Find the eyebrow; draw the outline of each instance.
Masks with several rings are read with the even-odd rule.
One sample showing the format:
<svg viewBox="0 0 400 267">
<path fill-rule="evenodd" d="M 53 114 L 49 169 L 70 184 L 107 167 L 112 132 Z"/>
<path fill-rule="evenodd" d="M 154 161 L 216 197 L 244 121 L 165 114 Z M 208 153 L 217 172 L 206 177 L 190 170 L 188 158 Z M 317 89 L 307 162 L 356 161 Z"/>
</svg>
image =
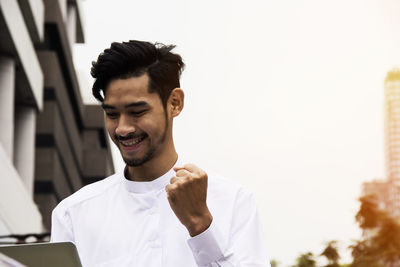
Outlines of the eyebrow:
<svg viewBox="0 0 400 267">
<path fill-rule="evenodd" d="M 127 108 L 134 107 L 138 107 L 149 106 L 147 102 L 143 101 L 139 101 L 137 102 L 133 102 L 128 104 L 124 106 L 125 110 Z M 105 104 L 104 103 L 101 105 L 103 109 L 116 109 L 116 107 L 111 105 Z"/>
</svg>

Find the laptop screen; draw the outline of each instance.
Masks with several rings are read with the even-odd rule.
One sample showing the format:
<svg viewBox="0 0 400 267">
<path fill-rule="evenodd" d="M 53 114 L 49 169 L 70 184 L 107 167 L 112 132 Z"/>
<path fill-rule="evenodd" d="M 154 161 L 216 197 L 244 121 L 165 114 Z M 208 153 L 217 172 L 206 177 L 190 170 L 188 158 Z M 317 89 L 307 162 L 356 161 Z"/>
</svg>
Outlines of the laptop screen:
<svg viewBox="0 0 400 267">
<path fill-rule="evenodd" d="M 74 244 L 70 242 L 62 242 L 58 243 L 40 243 L 19 245 L 7 246 L 0 246 L 0 252 L 8 257 L 17 261 L 24 265 L 31 267 L 82 267 L 76 248 Z"/>
</svg>

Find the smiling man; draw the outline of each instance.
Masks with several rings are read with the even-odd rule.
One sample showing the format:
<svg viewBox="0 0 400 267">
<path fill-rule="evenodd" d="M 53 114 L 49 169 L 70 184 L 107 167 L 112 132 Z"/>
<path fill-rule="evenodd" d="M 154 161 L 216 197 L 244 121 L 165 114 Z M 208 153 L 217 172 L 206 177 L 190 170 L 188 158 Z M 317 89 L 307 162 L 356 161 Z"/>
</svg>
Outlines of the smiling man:
<svg viewBox="0 0 400 267">
<path fill-rule="evenodd" d="M 207 173 L 197 166 L 186 162 L 175 150 L 173 139 L 173 121 L 182 111 L 184 104 L 184 94 L 179 81 L 184 65 L 180 56 L 170 51 L 175 47 L 139 41 L 131 41 L 120 43 L 114 43 L 100 55 L 93 65 L 91 74 L 94 78 L 93 95 L 100 101 L 105 112 L 106 127 L 114 143 L 119 149 L 126 164 L 125 170 L 83 188 L 61 202 L 55 209 L 52 216 L 52 242 L 69 241 L 75 243 L 84 266 L 188 267 L 193 266 L 269 266 L 254 198 L 250 192 L 234 182 L 212 173 Z"/>
</svg>

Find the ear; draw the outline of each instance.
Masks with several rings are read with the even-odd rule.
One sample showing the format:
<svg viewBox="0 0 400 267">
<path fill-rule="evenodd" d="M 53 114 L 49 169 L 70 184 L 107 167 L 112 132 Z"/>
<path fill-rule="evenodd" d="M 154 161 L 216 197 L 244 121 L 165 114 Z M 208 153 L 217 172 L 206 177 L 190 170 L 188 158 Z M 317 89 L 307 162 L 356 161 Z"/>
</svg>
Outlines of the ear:
<svg viewBox="0 0 400 267">
<path fill-rule="evenodd" d="M 171 116 L 174 117 L 178 116 L 182 110 L 184 106 L 184 93 L 182 89 L 180 88 L 177 88 L 173 89 L 170 95 L 168 102 L 168 104 L 170 111 Z"/>
</svg>

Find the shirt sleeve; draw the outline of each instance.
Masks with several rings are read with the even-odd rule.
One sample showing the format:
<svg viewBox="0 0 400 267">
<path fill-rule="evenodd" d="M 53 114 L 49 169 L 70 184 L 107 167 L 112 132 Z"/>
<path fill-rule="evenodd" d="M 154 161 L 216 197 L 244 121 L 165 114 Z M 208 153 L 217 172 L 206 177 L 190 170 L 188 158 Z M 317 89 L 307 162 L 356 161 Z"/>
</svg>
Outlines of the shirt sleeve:
<svg viewBox="0 0 400 267">
<path fill-rule="evenodd" d="M 51 234 L 51 238 L 50 242 L 65 242 L 69 241 L 74 243 L 73 233 L 70 218 L 67 213 L 58 207 L 57 207 L 53 210 L 52 215 Z"/>
<path fill-rule="evenodd" d="M 213 221 L 208 229 L 202 233 L 188 240 L 188 244 L 192 251 L 195 261 L 199 267 L 270 267 L 270 263 L 267 255 L 263 237 L 262 227 L 259 221 L 257 209 L 253 195 L 249 191 L 241 190 L 237 196 L 229 237 L 223 236 L 219 230 L 223 226 L 217 225 Z"/>
</svg>

